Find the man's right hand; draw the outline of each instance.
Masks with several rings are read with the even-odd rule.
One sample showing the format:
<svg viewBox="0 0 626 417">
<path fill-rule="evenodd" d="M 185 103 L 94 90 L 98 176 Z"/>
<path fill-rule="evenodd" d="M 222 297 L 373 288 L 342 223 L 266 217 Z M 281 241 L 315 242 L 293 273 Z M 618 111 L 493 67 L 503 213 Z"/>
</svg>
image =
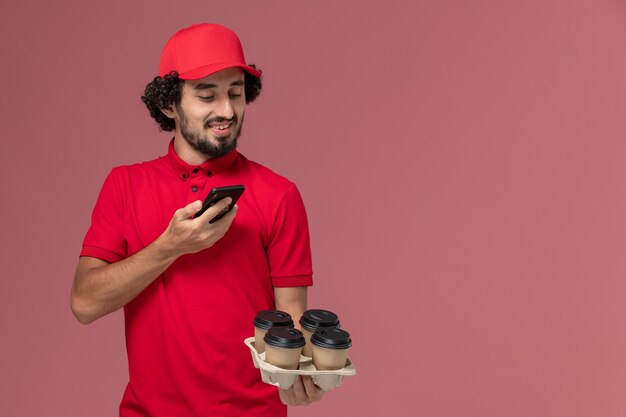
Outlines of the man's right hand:
<svg viewBox="0 0 626 417">
<path fill-rule="evenodd" d="M 100 259 L 86 256 L 79 259 L 73 283 L 70 302 L 72 310 L 79 321 L 86 324 L 120 308 L 133 299 L 161 274 L 180 256 L 187 253 L 194 253 L 210 247 L 227 233 L 237 212 L 237 205 L 221 219 L 211 224 L 208 222 L 231 203 L 229 196 L 214 205 L 197 218 L 191 218 L 201 207 L 201 201 L 194 202 L 176 211 L 167 228 L 155 241 L 138 252 L 118 262 L 110 263 Z"/>
<path fill-rule="evenodd" d="M 180 209 L 176 210 L 167 228 L 159 239 L 162 246 L 163 250 L 170 251 L 176 257 L 190 253 L 195 253 L 212 246 L 225 235 L 232 223 L 237 212 L 238 207 L 236 204 L 225 216 L 213 223 L 209 223 L 216 215 L 227 208 L 231 202 L 231 197 L 226 197 L 208 209 L 200 216 L 196 218 L 191 217 L 202 208 L 202 202 L 198 200 Z"/>
</svg>

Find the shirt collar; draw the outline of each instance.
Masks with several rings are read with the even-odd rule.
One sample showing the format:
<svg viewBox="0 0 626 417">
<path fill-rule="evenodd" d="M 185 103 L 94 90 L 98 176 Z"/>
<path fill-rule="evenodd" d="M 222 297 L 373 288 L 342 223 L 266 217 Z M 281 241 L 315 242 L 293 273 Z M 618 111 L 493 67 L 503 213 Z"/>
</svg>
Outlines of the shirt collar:
<svg viewBox="0 0 626 417">
<path fill-rule="evenodd" d="M 231 167 L 238 155 L 238 153 L 236 149 L 225 155 L 220 157 L 210 159 L 198 165 L 191 165 L 181 159 L 176 153 L 174 147 L 174 139 L 172 139 L 169 145 L 168 153 L 167 157 L 178 178 L 184 181 L 193 176 L 203 175 L 208 176 L 214 175 Z"/>
</svg>

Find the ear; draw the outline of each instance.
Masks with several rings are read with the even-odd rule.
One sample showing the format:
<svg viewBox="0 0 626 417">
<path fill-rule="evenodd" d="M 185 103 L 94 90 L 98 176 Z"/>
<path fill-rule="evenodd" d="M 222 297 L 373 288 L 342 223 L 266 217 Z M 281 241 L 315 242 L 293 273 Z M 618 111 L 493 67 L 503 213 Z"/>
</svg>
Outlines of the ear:
<svg viewBox="0 0 626 417">
<path fill-rule="evenodd" d="M 169 118 L 174 119 L 176 115 L 175 111 L 172 106 L 169 107 L 160 109 L 163 114 Z"/>
</svg>

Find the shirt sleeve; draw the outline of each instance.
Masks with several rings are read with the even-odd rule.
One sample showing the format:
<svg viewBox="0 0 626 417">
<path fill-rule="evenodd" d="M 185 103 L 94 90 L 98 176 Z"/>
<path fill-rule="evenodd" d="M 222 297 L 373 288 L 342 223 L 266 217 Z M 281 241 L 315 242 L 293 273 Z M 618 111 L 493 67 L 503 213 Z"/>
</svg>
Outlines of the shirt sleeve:
<svg viewBox="0 0 626 417">
<path fill-rule="evenodd" d="M 302 198 L 295 184 L 284 196 L 277 209 L 270 235 L 270 240 L 267 251 L 273 286 L 278 287 L 309 286 L 313 285 L 312 276 L 312 266 L 308 220 Z"/>
<path fill-rule="evenodd" d="M 92 214 L 91 225 L 85 236 L 80 256 L 86 256 L 98 258 L 111 263 L 124 259 L 127 253 L 127 244 L 123 234 L 124 226 L 124 189 L 119 168 L 115 168 L 109 173 L 102 187 Z"/>
</svg>

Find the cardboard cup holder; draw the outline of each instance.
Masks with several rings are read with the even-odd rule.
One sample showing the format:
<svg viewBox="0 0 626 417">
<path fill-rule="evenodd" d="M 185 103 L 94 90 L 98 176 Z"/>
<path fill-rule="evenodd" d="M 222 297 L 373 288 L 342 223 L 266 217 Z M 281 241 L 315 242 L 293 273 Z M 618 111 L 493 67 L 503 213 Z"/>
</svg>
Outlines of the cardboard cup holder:
<svg viewBox="0 0 626 417">
<path fill-rule="evenodd" d="M 298 369 L 294 370 L 283 369 L 270 364 L 265 361 L 265 352 L 259 354 L 255 347 L 255 337 L 249 337 L 244 340 L 244 342 L 251 352 L 254 366 L 260 370 L 263 382 L 284 389 L 291 387 L 296 379 L 299 375 L 307 375 L 311 376 L 315 384 L 320 387 L 323 391 L 328 391 L 340 385 L 345 376 L 355 376 L 356 370 L 348 358 L 345 368 L 337 370 L 330 370 L 318 371 L 312 363 L 312 358 L 301 355 Z"/>
</svg>

